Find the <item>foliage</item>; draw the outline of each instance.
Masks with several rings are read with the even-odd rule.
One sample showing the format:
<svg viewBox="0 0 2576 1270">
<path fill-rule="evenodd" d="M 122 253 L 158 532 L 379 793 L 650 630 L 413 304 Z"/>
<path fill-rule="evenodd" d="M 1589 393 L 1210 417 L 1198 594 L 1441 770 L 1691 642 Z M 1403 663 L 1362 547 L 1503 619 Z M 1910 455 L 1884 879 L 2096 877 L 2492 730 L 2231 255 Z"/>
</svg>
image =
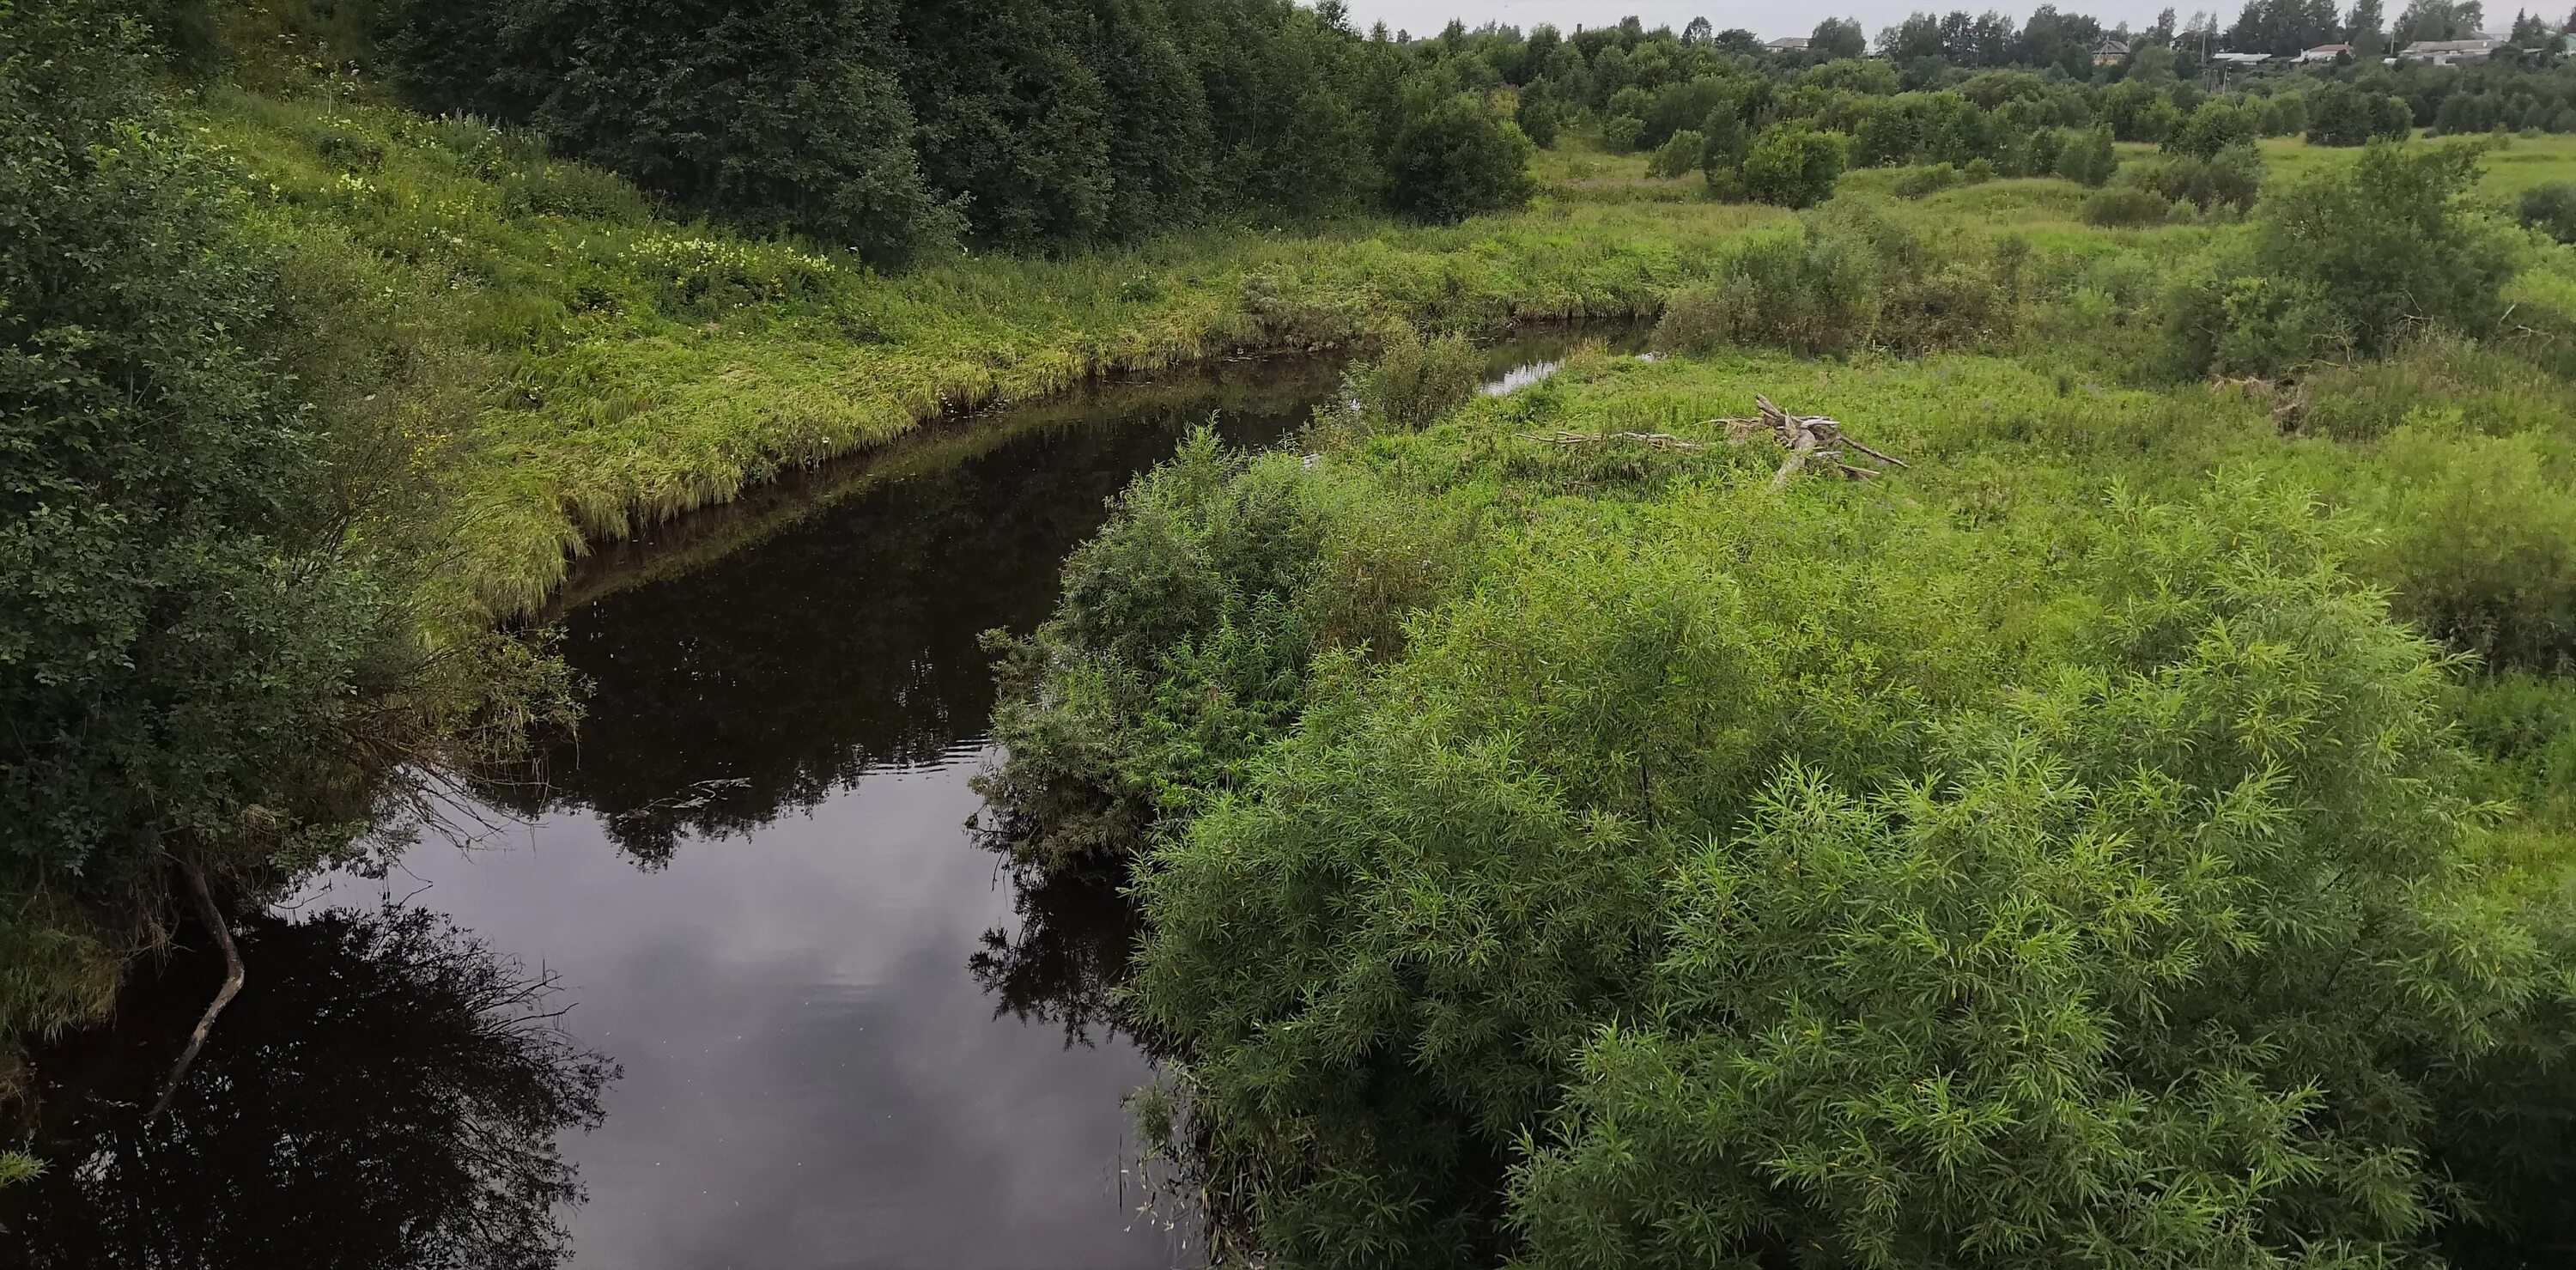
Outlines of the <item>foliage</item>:
<svg viewBox="0 0 2576 1270">
<path fill-rule="evenodd" d="M 1672 134 L 1650 157 L 1647 171 L 1650 177 L 1671 178 L 1689 175 L 1699 169 L 1706 147 L 1706 139 L 1699 131 L 1684 128 Z"/>
<path fill-rule="evenodd" d="M 1829 197 L 1848 163 L 1849 144 L 1843 134 L 1817 131 L 1800 125 L 1781 125 L 1767 130 L 1755 141 L 1743 164 L 1742 178 L 1746 194 L 1758 201 L 1794 208 L 1808 207 Z"/>
<path fill-rule="evenodd" d="M 1472 95 L 1460 94 L 1409 111 L 1388 152 L 1389 205 L 1399 213 L 1428 223 L 1452 223 L 1477 214 L 1509 210 L 1525 204 L 1536 188 L 1527 168 L 1533 144 L 1512 123 L 1497 116 Z"/>
<path fill-rule="evenodd" d="M 2529 188 L 2521 196 L 2516 206 L 2520 224 L 2539 230 L 2562 243 L 2576 242 L 2576 182 L 2555 182 Z"/>
<path fill-rule="evenodd" d="M 1480 355 L 1469 341 L 1455 334 L 1425 340 L 1411 330 L 1402 330 L 1386 341 L 1373 361 L 1349 379 L 1350 396 L 1366 421 L 1396 428 L 1420 428 L 1475 394 L 1482 371 Z"/>
<path fill-rule="evenodd" d="M 351 700 L 383 692 L 386 673 L 406 659 L 404 619 L 350 540 L 368 474 L 336 463 L 423 462 L 406 437 L 379 454 L 333 432 L 283 364 L 294 318 L 276 310 L 290 263 L 237 240 L 227 220 L 226 173 L 187 143 L 139 58 L 133 26 L 73 4 L 22 5 L 0 22 L 0 359 L 0 615 L 0 712 L 12 720 L 10 754 L 0 769 L 0 944 L 15 953 L 0 1007 L 0 1039 L 56 1026 L 99 1005 L 100 975 L 81 967 L 118 949 L 127 919 L 152 907 L 174 860 L 226 867 L 326 849 L 350 796 L 333 748 Z"/>
<path fill-rule="evenodd" d="M 1320 666 L 1304 719 L 1140 875 L 1150 915 L 1137 999 L 1192 1057 L 1186 1074 L 1221 1167 L 1240 1170 L 1266 1247 L 1299 1264 L 1472 1264 L 1500 1242 L 1539 1265 L 1702 1264 L 1786 1244 L 1863 1260 L 2122 1265 L 2166 1249 L 2195 1264 L 2250 1260 L 2325 1241 L 2395 1255 L 2451 1214 L 2447 1189 L 2422 1153 L 2444 1134 L 2409 1109 L 2441 1064 L 2517 1051 L 2513 1024 L 2550 1000 L 2548 964 L 2516 917 L 2481 907 L 2461 867 L 2479 813 L 2445 793 L 2470 766 L 2447 731 L 2440 659 L 2333 568 L 2327 536 L 2297 501 L 2238 487 L 2189 509 L 2115 503 L 2086 533 L 2086 564 L 2055 582 L 1894 508 L 1836 499 L 1830 516 L 1781 515 L 1751 484 L 1550 515 L 1511 542 L 1480 587 L 1421 620 L 1402 659 L 1373 676 Z M 2062 642 L 1998 640 L 2035 606 L 2088 615 Z M 2368 761 L 2296 766 L 2287 756 L 2328 750 Z"/>
<path fill-rule="evenodd" d="M 2188 202 L 2203 211 L 2224 207 L 2240 213 L 2252 208 L 2261 189 L 2264 167 L 2260 151 L 2250 143 L 2236 143 L 2205 157 L 2185 152 L 2138 170 L 2137 185 L 2176 203 Z"/>
<path fill-rule="evenodd" d="M 2173 204 L 2165 197 L 2149 188 L 2124 187 L 2100 190 L 2086 199 L 2081 210 L 2081 217 L 2086 224 L 2109 228 L 2131 228 L 2163 223 L 2169 216 Z"/>
<path fill-rule="evenodd" d="M 2057 175 L 2086 186 L 2099 187 L 2107 183 L 2120 166 L 2109 129 L 2097 128 L 2079 136 L 2061 151 L 2056 169 Z"/>
<path fill-rule="evenodd" d="M 2337 80 L 2319 89 L 2311 102 L 2305 136 L 2310 145 L 2359 146 L 2378 138 L 2403 139 L 2413 124 L 2412 111 L 2402 98 L 2358 88 Z"/>
<path fill-rule="evenodd" d="M 2345 350 L 2373 356 L 2433 324 L 2477 335 L 2491 329 L 2504 308 L 2500 288 L 2512 269 L 2509 249 L 2465 201 L 2476 173 L 2477 151 L 2464 145 L 2423 148 L 2381 142 L 2370 145 L 2352 166 L 2314 172 L 2261 204 L 2246 254 L 2176 286 L 2169 301 L 2167 323 L 2181 368 L 2191 374 L 2207 369 L 2263 373 Z"/>
</svg>

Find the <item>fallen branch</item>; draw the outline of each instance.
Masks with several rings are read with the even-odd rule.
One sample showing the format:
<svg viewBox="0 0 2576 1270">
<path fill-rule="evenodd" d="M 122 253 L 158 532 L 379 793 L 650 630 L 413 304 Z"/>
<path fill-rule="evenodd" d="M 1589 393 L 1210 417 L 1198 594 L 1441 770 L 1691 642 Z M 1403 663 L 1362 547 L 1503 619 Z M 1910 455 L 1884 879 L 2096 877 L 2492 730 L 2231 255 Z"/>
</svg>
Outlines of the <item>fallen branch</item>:
<svg viewBox="0 0 2576 1270">
<path fill-rule="evenodd" d="M 202 870 L 194 864 L 182 864 L 204 921 L 221 949 L 228 970 L 216 996 L 199 1021 L 186 1048 L 175 1063 L 162 1094 L 147 1117 L 147 1122 L 158 1118 L 170 1106 L 191 1065 L 205 1043 L 216 1018 L 245 985 L 245 969 L 228 927 L 228 920 L 214 900 Z"/>
<path fill-rule="evenodd" d="M 1766 430 L 1790 453 L 1776 472 L 1769 486 L 1775 491 L 1785 489 L 1790 480 L 1817 457 L 1830 462 L 1836 472 L 1848 480 L 1870 479 L 1882 474 L 1881 470 L 1853 464 L 1842 457 L 1846 448 L 1898 469 L 1910 466 L 1903 461 L 1849 437 L 1836 420 L 1821 416 L 1795 416 L 1781 409 L 1764 396 L 1756 394 L 1757 416 L 1750 418 L 1725 418 L 1709 421 L 1727 426 L 1731 440 L 1741 443 Z"/>
</svg>

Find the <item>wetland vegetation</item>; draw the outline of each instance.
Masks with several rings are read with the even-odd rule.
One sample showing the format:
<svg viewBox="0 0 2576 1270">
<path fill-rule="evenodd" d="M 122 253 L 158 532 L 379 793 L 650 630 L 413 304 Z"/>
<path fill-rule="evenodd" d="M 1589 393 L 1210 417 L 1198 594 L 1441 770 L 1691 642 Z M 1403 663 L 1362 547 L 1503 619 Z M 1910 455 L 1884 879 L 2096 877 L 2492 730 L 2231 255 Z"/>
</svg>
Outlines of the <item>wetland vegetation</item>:
<svg viewBox="0 0 2576 1270">
<path fill-rule="evenodd" d="M 695 5 L 0 1 L 0 700 L 13 745 L 0 784 L 0 1045 L 65 1037 L 81 1080 L 0 1072 L 12 1139 L 104 1142 L 114 1178 L 1 1155 L 17 1218 L 58 1262 L 309 1253 L 243 1233 L 278 1201 L 255 1186 L 196 1192 L 179 1139 L 401 1148 L 417 1165 L 370 1207 L 375 1265 L 552 1264 L 573 1182 L 552 1144 L 599 1117 L 609 1061 L 524 1022 L 525 986 L 472 941 L 409 917 L 242 918 L 324 864 L 382 862 L 447 796 L 567 741 L 589 680 L 633 758 L 482 798 L 535 815 L 578 803 L 640 864 L 815 804 L 875 767 L 940 762 L 993 721 L 985 830 L 1029 872 L 1023 914 L 1126 887 L 1108 941 L 994 934 L 973 969 L 1018 1018 L 1145 1037 L 1164 1064 L 1136 1108 L 1208 1198 L 1217 1255 L 1304 1266 L 2523 1266 L 2564 1259 L 2576 1104 L 2576 247 L 2576 78 L 2539 22 L 2481 67 L 2328 63 L 2233 78 L 2197 64 L 2197 44 L 2063 14 L 1913 19 L 1876 43 L 1829 21 L 1802 52 L 1695 25 L 1360 32 L 1338 4 Z M 865 542 L 779 535 L 827 492 L 1002 454 L 972 412 L 1229 356 L 1357 350 L 1346 381 L 1298 362 L 1296 434 L 1196 432 L 1094 521 L 1127 451 L 935 504 Z M 1042 625 L 996 607 L 989 683 L 953 610 L 883 613 L 815 684 L 808 744 L 711 794 L 701 747 L 755 747 L 690 703 L 814 664 L 792 624 L 740 639 L 721 675 L 654 642 L 657 604 L 748 610 L 833 562 L 928 593 L 941 551 L 993 562 L 994 588 L 1055 599 Z M 2475 5 L 2317 16 L 2283 0 L 2211 37 L 2255 52 L 2475 31 Z M 1525 321 L 1651 322 L 1652 356 L 1585 347 L 1550 375 L 1483 393 L 1476 344 Z M 459 1058 L 445 1077 L 392 1088 L 404 1132 L 263 1090 L 333 1087 L 401 1036 Z M 122 1120 L 172 1079 L 88 1032 L 127 988 L 117 1027 L 214 1036 L 164 1128 Z M 643 573 L 593 585 L 585 554 L 766 489 Z M 374 986 L 342 999 L 260 982 L 218 1019 L 208 950 Z M 631 615 L 567 659 L 540 620 L 616 585 Z M 1871 446 L 1786 463 L 1757 395 Z M 915 448 L 853 484 L 806 473 L 911 434 Z M 744 544 L 790 543 L 714 582 L 693 569 Z M 185 973 L 125 974 L 180 941 Z"/>
</svg>

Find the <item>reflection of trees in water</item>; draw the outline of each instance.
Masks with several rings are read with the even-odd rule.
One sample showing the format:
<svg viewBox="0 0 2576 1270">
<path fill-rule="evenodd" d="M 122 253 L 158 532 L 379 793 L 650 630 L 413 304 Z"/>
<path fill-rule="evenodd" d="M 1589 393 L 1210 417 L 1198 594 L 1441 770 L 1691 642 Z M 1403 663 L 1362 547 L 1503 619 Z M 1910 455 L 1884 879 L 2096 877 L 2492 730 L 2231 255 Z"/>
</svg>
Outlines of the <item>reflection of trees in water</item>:
<svg viewBox="0 0 2576 1270">
<path fill-rule="evenodd" d="M 1106 882 L 1021 867 L 1014 869 L 1015 908 L 1020 921 L 1016 934 L 996 927 L 982 935 L 983 949 L 970 957 L 969 966 L 981 986 L 996 998 L 995 1015 L 1055 1023 L 1064 1029 L 1066 1046 L 1093 1044 L 1093 1035 L 1133 1034 L 1118 1011 L 1115 998 L 1142 927 L 1134 904 Z"/>
<path fill-rule="evenodd" d="M 253 917 L 240 941 L 251 984 L 225 1012 L 168 1113 L 146 1124 L 145 1114 L 220 970 L 207 955 L 183 955 L 132 982 L 112 1024 L 66 1037 L 39 1054 L 37 1149 L 53 1166 L 41 1179 L 0 1192 L 0 1240 L 24 1249 L 30 1269 L 128 1267 L 288 1270 L 529 1270 L 559 1265 L 568 1251 L 559 1211 L 581 1197 L 573 1168 L 556 1149 L 561 1132 L 599 1123 L 601 1089 L 616 1073 L 602 1057 L 580 1050 L 538 1010 L 546 986 L 426 912 L 391 907 L 376 913 L 327 912 L 299 922 Z"/>
<path fill-rule="evenodd" d="M 990 665 L 976 638 L 985 628 L 1034 625 L 1053 603 L 1061 559 L 1106 516 L 1105 502 L 1137 472 L 1168 456 L 1181 432 L 1220 411 L 1231 437 L 1264 443 L 1295 423 L 1332 381 L 1316 369 L 1255 383 L 1212 378 L 1048 406 L 1022 436 L 957 465 L 882 484 L 708 566 L 600 598 L 564 619 L 562 652 L 595 686 L 578 740 L 546 758 L 547 791 L 492 789 L 494 800 L 528 814 L 571 805 L 597 810 L 611 837 L 643 864 L 663 863 L 687 837 L 724 837 L 762 827 L 787 808 L 813 805 L 877 766 L 934 763 L 983 734 L 991 703 Z"/>
</svg>

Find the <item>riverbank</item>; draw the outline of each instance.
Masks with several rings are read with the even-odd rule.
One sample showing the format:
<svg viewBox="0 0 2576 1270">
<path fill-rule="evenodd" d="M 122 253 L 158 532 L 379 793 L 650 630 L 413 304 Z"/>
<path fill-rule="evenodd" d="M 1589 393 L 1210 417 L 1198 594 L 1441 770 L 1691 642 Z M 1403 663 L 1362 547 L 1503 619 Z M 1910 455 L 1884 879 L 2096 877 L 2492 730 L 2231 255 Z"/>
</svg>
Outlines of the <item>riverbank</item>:
<svg viewBox="0 0 2576 1270">
<path fill-rule="evenodd" d="M 600 171 L 547 159 L 531 140 L 477 124 L 319 96 L 287 100 L 217 89 L 203 100 L 204 123 L 246 170 L 246 216 L 277 236 L 338 238 L 378 259 L 477 396 L 471 432 L 450 439 L 460 594 L 502 616 L 539 607 L 576 554 L 682 512 L 731 499 L 772 475 L 890 440 L 944 413 L 1046 396 L 1098 375 L 1166 369 L 1228 355 L 1306 351 L 1365 341 L 1401 325 L 1491 334 L 1516 321 L 1652 315 L 1671 291 L 1701 279 L 1723 243 L 1786 217 L 1775 209 L 1701 202 L 1632 204 L 1549 196 L 1527 212 L 1432 229 L 1365 220 L 1298 232 L 1215 228 L 1120 251 L 1046 260 L 962 257 L 884 276 L 843 255 L 660 218 L 630 186 Z"/>
</svg>

